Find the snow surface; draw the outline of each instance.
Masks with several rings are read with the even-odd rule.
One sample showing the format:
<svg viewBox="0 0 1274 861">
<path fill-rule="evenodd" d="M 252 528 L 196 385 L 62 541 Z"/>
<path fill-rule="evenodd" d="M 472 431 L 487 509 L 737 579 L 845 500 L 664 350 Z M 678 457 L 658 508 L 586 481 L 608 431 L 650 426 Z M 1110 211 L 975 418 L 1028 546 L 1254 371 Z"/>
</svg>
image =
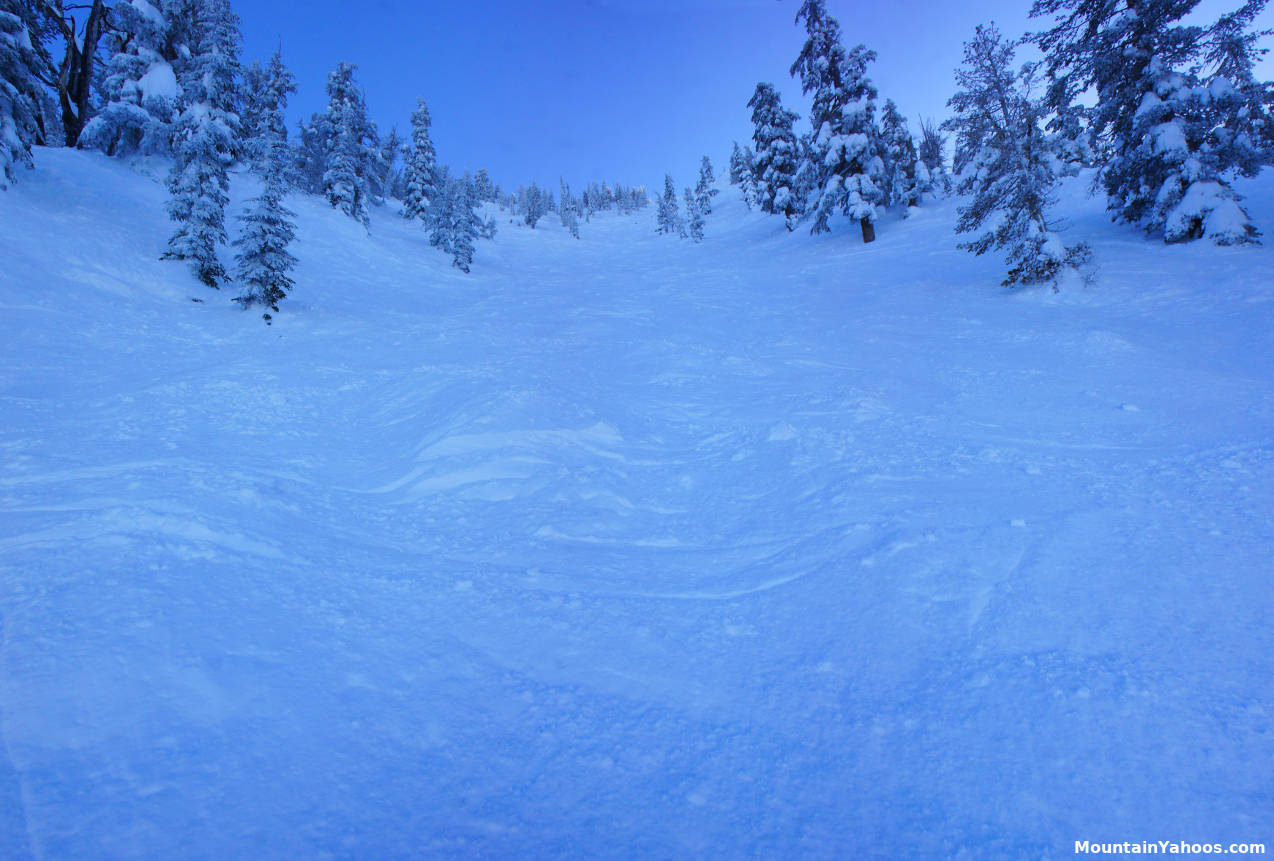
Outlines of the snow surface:
<svg viewBox="0 0 1274 861">
<path fill-rule="evenodd" d="M 184 264 L 158 261 L 170 230 L 159 181 L 97 154 L 38 149 L 35 169 L 0 197 L 0 732 L 0 854 L 3 858 L 1065 858 L 1076 840 L 1274 840 L 1274 256 L 1268 248 L 1167 247 L 1110 223 L 1079 177 L 1063 189 L 1069 239 L 1090 241 L 1100 272 L 1092 289 L 1002 291 L 1000 261 L 955 250 L 953 201 L 880 222 L 876 244 L 862 246 L 853 224 L 816 239 L 742 207 L 733 188 L 717 198 L 702 246 L 654 235 L 654 213 L 593 218 L 578 241 L 547 220 L 534 231 L 505 222 L 463 276 L 411 224 L 375 211 L 370 234 L 314 198 L 292 198 L 299 220 L 297 288 L 271 327 L 194 282 Z M 1274 236 L 1274 184 L 1270 174 L 1240 185 L 1265 236 Z M 236 178 L 236 207 L 255 191 Z"/>
</svg>

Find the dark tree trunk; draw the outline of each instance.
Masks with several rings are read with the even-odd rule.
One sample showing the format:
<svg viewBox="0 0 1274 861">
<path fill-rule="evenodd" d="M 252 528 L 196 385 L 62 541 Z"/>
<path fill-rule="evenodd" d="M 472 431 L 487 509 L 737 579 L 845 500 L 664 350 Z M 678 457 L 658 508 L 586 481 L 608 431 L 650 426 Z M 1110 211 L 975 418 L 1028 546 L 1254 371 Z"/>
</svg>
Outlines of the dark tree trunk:
<svg viewBox="0 0 1274 861">
<path fill-rule="evenodd" d="M 51 3 L 45 3 L 45 9 L 55 20 L 62 33 L 66 48 L 64 57 L 58 71 L 57 86 L 63 127 L 67 146 L 74 147 L 89 117 L 93 74 L 97 48 L 105 28 L 108 9 L 104 0 L 93 0 L 83 31 L 82 44 L 73 18 L 63 14 Z"/>
<path fill-rule="evenodd" d="M 868 219 L 865 218 L 860 220 L 863 242 L 868 243 L 874 241 L 875 237 L 874 224 Z"/>
</svg>

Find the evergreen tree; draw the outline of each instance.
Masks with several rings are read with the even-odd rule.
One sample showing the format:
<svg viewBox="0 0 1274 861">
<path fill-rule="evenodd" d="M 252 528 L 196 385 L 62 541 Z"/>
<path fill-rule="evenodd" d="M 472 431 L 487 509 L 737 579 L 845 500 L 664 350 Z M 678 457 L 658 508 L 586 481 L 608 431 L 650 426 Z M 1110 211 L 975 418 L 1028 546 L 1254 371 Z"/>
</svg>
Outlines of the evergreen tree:
<svg viewBox="0 0 1274 861">
<path fill-rule="evenodd" d="M 369 187 L 372 200 L 380 206 L 393 195 L 397 169 L 396 165 L 402 142 L 395 127 L 391 127 L 389 134 L 382 140 L 375 138 L 373 147 Z"/>
<path fill-rule="evenodd" d="M 702 159 L 699 175 L 694 194 L 699 212 L 703 217 L 712 213 L 711 199 L 720 192 L 714 187 L 715 181 L 715 175 L 709 157 L 705 155 Z"/>
<path fill-rule="evenodd" d="M 684 237 L 687 233 L 697 244 L 704 239 L 705 213 L 702 207 L 706 199 L 687 187 L 684 191 L 683 197 L 686 208 L 686 217 Z"/>
<path fill-rule="evenodd" d="M 215 288 L 226 274 L 217 256 L 217 247 L 226 242 L 224 212 L 228 197 L 228 169 L 235 159 L 238 118 L 236 113 L 239 34 L 238 19 L 229 6 L 228 0 L 191 0 L 183 12 L 183 23 L 187 30 L 189 59 L 183 64 L 181 84 L 183 100 L 173 133 L 173 163 L 168 180 L 169 193 L 168 214 L 177 225 L 164 258 L 189 260 L 198 279 Z"/>
<path fill-rule="evenodd" d="M 746 170 L 750 171 L 750 167 L 745 160 L 741 149 L 736 140 L 732 145 L 732 151 L 729 163 L 729 170 L 728 175 L 730 184 L 735 185 L 739 185 L 743 182 L 744 172 Z"/>
<path fill-rule="evenodd" d="M 757 203 L 764 213 L 784 215 L 787 228 L 792 230 L 801 213 L 801 200 L 795 189 L 800 152 L 792 126 L 799 115 L 783 108 L 778 93 L 770 83 L 759 83 L 748 104 L 752 111 L 752 121 L 754 126 L 755 162 L 753 171 Z"/>
<path fill-rule="evenodd" d="M 431 244 L 452 255 L 453 266 L 466 273 L 470 271 L 474 250 L 474 240 L 488 229 L 476 211 L 477 203 L 472 184 L 467 178 L 448 180 L 440 176 L 441 183 L 429 216 Z"/>
<path fill-rule="evenodd" d="M 323 191 L 331 205 L 363 224 L 365 228 L 369 227 L 368 203 L 372 195 L 371 186 L 376 158 L 373 146 L 377 137 L 374 126 L 367 117 L 363 93 L 354 80 L 355 64 L 342 63 L 328 76 L 327 89 L 329 97 L 327 116 L 331 132 L 326 141 L 326 164 L 323 176 Z"/>
<path fill-rule="evenodd" d="M 474 188 L 475 194 L 479 202 L 494 202 L 497 198 L 496 189 L 490 178 L 489 174 L 486 168 L 481 168 L 476 173 L 474 179 Z"/>
<path fill-rule="evenodd" d="M 1004 284 L 1056 283 L 1066 270 L 1074 270 L 1088 261 L 1088 248 L 1082 244 L 1066 248 L 1046 216 L 1054 200 L 1054 160 L 1045 139 L 1042 122 L 1046 109 L 1042 100 L 1031 98 L 1032 70 L 1028 65 L 1020 74 L 1012 71 L 1013 48 L 993 25 L 977 28 L 975 37 L 965 45 L 963 66 L 955 72 L 959 89 L 948 103 L 955 115 L 943 125 L 955 132 L 957 139 L 958 191 L 973 198 L 958 210 L 957 232 L 979 234 L 961 247 L 980 255 L 991 249 L 1006 249 L 1010 268 Z"/>
<path fill-rule="evenodd" d="M 917 149 L 906 122 L 891 99 L 886 101 L 881 119 L 882 140 L 885 147 L 887 201 L 889 205 L 905 207 L 904 218 L 910 208 L 919 205 L 927 180 L 927 170 L 919 160 Z"/>
<path fill-rule="evenodd" d="M 105 105 L 85 125 L 79 139 L 79 146 L 100 149 L 109 155 L 166 154 L 170 152 L 176 117 L 182 103 L 198 102 L 197 98 L 184 96 L 177 77 L 193 52 L 185 40 L 197 23 L 189 16 L 200 7 L 195 0 L 127 0 L 115 4 L 110 16 L 112 24 L 106 41 L 112 53 L 100 88 Z"/>
<path fill-rule="evenodd" d="M 564 179 L 560 179 L 560 195 L 559 214 L 561 223 L 571 234 L 574 238 L 578 239 L 580 235 L 579 224 L 579 203 L 571 194 L 569 186 Z"/>
<path fill-rule="evenodd" d="M 1221 74 L 1202 81 L 1194 70 L 1205 45 L 1203 28 L 1181 23 L 1200 0 L 1150 0 L 1134 3 L 1117 3 L 1110 0 L 1035 0 L 1032 16 L 1054 16 L 1055 26 L 1033 37 L 1047 55 L 1052 110 L 1067 111 L 1081 92 L 1095 90 L 1098 102 L 1091 112 L 1092 129 L 1107 155 L 1099 176 L 1115 218 L 1141 226 L 1171 243 L 1207 235 L 1220 244 L 1255 240 L 1256 232 L 1224 174 L 1230 170 L 1245 170 L 1239 150 L 1226 145 L 1236 139 L 1227 133 L 1226 114 L 1238 120 L 1260 108 Z M 1221 29 L 1243 33 L 1242 15 Z"/>
<path fill-rule="evenodd" d="M 453 265 L 464 273 L 469 273 L 474 253 L 475 238 L 481 234 L 484 224 L 475 210 L 477 203 L 470 181 L 458 182 L 451 194 L 452 204 L 456 219 L 455 236 L 452 243 Z"/>
<path fill-rule="evenodd" d="M 251 201 L 249 209 L 239 217 L 241 227 L 239 235 L 233 243 L 239 250 L 235 257 L 237 278 L 244 287 L 244 292 L 235 300 L 246 308 L 258 303 L 277 313 L 279 304 L 294 284 L 289 274 L 298 261 L 287 249 L 295 237 L 294 215 L 283 203 L 287 188 L 287 147 L 279 131 L 267 131 L 262 163 L 265 181 L 262 193 Z M 262 315 L 268 324 L 271 320 L 270 313 Z"/>
<path fill-rule="evenodd" d="M 925 168 L 922 175 L 927 175 L 927 188 L 922 180 L 922 192 L 932 191 L 936 193 L 939 189 L 945 194 L 952 192 L 953 183 L 947 170 L 945 153 L 946 138 L 936 123 L 930 119 L 922 119 L 920 123 L 921 127 L 921 140 L 918 150 L 919 164 Z"/>
<path fill-rule="evenodd" d="M 670 175 L 666 175 L 664 192 L 658 202 L 657 217 L 657 232 L 661 234 L 676 233 L 681 236 L 685 236 L 684 224 L 679 213 L 674 184 Z"/>
<path fill-rule="evenodd" d="M 519 190 L 518 199 L 518 212 L 523 218 L 524 224 L 534 229 L 539 220 L 551 207 L 551 197 L 539 188 L 533 180 L 531 187 Z"/>
<path fill-rule="evenodd" d="M 1242 98 L 1228 81 L 1214 81 L 1210 87 L 1201 87 L 1193 74 L 1166 71 L 1157 58 L 1148 65 L 1145 73 L 1156 78 L 1154 92 L 1146 96 L 1133 122 L 1133 132 L 1140 138 L 1136 146 L 1109 159 L 1104 174 L 1108 189 L 1118 185 L 1121 200 L 1137 208 L 1142 226 L 1171 243 L 1207 236 L 1218 245 L 1256 242 L 1259 234 L 1241 203 L 1241 198 L 1224 178 L 1232 172 L 1256 173 L 1261 163 L 1245 134 L 1233 134 L 1225 120 L 1232 119 L 1236 127 L 1241 127 L 1243 118 L 1236 116 L 1235 105 Z M 1158 188 L 1153 199 L 1147 199 L 1146 188 Z M 1136 191 L 1129 191 L 1133 183 L 1140 183 Z"/>
<path fill-rule="evenodd" d="M 41 114 L 36 73 L 38 60 L 32 35 L 35 24 L 28 6 L 16 0 L 0 0 L 0 190 L 16 178 L 16 165 L 32 166 L 31 146 L 38 140 Z"/>
<path fill-rule="evenodd" d="M 864 242 L 873 241 L 877 207 L 885 202 L 883 147 L 874 117 L 876 89 L 866 76 L 867 66 L 877 55 L 860 44 L 847 53 L 841 44 L 839 23 L 827 13 L 823 0 L 804 0 L 796 19 L 804 22 L 808 38 L 790 73 L 800 78 L 804 94 L 812 94 L 811 133 L 807 141 L 807 181 L 813 220 L 811 234 L 829 231 L 828 217 L 837 210 L 859 222 Z"/>
<path fill-rule="evenodd" d="M 403 216 L 409 219 L 426 219 L 433 200 L 438 195 L 438 170 L 435 151 L 429 132 L 431 120 L 425 101 L 421 98 L 411 116 L 412 128 L 412 146 L 406 161 L 404 172 L 405 190 L 403 200 L 404 205 Z"/>
<path fill-rule="evenodd" d="M 1213 71 L 1212 80 L 1228 82 L 1234 91 L 1218 93 L 1218 111 L 1230 142 L 1250 150 L 1249 156 L 1264 164 L 1274 163 L 1274 82 L 1258 81 L 1255 76 L 1255 65 L 1269 50 L 1258 45 L 1260 37 L 1269 35 L 1270 31 L 1252 32 L 1253 19 L 1264 9 L 1267 0 L 1249 0 L 1237 11 L 1223 16 L 1209 29 L 1205 43 L 1204 60 Z M 1239 168 L 1246 176 L 1253 172 L 1246 163 Z M 1242 161 L 1242 156 L 1236 154 L 1236 161 Z"/>
<path fill-rule="evenodd" d="M 750 209 L 756 202 L 756 182 L 754 172 L 755 156 L 750 147 L 741 148 L 735 141 L 731 157 L 729 177 L 730 183 L 739 187 L 746 206 Z"/>
<path fill-rule="evenodd" d="M 287 69 L 282 60 L 281 50 L 276 50 L 267 66 L 263 67 L 255 60 L 244 70 L 242 86 L 241 129 L 240 134 L 244 160 L 255 171 L 264 175 L 269 169 L 267 153 L 277 140 L 287 142 L 287 132 L 284 114 L 289 94 L 297 93 L 296 77 Z"/>
<path fill-rule="evenodd" d="M 308 124 L 298 122 L 298 132 L 295 146 L 290 149 L 293 162 L 290 180 L 294 187 L 310 194 L 323 194 L 323 178 L 326 170 L 328 143 L 331 136 L 331 125 L 326 114 L 313 113 Z"/>
<path fill-rule="evenodd" d="M 264 152 L 266 148 L 262 129 L 268 109 L 267 70 L 259 61 L 253 60 L 241 69 L 239 113 L 240 123 L 240 146 L 245 162 L 255 170 L 265 169 Z"/>
<path fill-rule="evenodd" d="M 405 191 L 404 169 L 398 165 L 401 160 L 404 164 L 409 150 L 394 125 L 382 146 L 381 157 L 386 173 L 383 180 L 385 197 L 402 201 Z"/>
</svg>

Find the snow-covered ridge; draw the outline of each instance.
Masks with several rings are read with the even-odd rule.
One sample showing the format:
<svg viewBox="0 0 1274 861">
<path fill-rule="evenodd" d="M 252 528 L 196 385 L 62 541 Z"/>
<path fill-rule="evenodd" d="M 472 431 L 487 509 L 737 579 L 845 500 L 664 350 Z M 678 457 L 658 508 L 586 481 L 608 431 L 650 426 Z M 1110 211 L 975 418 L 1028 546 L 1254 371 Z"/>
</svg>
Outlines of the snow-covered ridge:
<svg viewBox="0 0 1274 861">
<path fill-rule="evenodd" d="M 1098 276 L 1090 289 L 1003 291 L 1001 262 L 955 250 L 953 200 L 881 222 L 870 246 L 846 223 L 817 238 L 744 208 L 731 188 L 716 198 L 702 245 L 655 235 L 654 212 L 593 218 L 576 240 L 552 218 L 533 230 L 502 222 L 465 276 L 410 222 L 373 210 L 370 233 L 317 198 L 298 197 L 297 286 L 269 328 L 161 256 L 170 231 L 160 181 L 94 153 L 37 149 L 35 167 L 0 197 L 0 855 L 6 858 L 195 857 L 1065 857 L 1076 839 L 1267 840 L 1274 656 L 1274 527 L 1274 261 L 1268 248 L 1167 247 L 1111 222 L 1080 176 L 1061 188 L 1067 238 L 1091 243 Z M 1238 183 L 1265 237 L 1274 236 L 1274 179 Z M 230 213 L 255 192 L 253 181 L 235 177 Z"/>
</svg>

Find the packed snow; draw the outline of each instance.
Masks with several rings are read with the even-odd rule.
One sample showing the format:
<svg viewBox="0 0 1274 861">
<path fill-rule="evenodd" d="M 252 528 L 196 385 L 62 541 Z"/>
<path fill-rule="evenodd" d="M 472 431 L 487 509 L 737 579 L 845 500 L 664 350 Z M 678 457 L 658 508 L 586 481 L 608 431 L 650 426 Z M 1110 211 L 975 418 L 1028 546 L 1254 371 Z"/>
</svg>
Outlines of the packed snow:
<svg viewBox="0 0 1274 861">
<path fill-rule="evenodd" d="M 163 164 L 38 148 L 35 163 L 0 199 L 0 854 L 3 858 L 1064 858 L 1079 840 L 1271 841 L 1274 831 L 1274 254 L 1266 247 L 1167 246 L 1110 221 L 1082 175 L 1061 189 L 1067 241 L 1089 241 L 1098 270 L 1092 285 L 1004 291 L 1002 261 L 956 250 L 954 200 L 883 219 L 870 246 L 844 221 L 817 239 L 746 208 L 725 185 L 699 244 L 655 234 L 654 211 L 593 217 L 576 240 L 551 217 L 531 231 L 500 212 L 497 239 L 480 243 L 468 276 L 388 208 L 372 212 L 370 232 L 315 197 L 291 196 L 298 220 L 296 287 L 269 327 L 161 256 L 172 228 L 164 214 Z M 1266 238 L 1274 236 L 1274 173 L 1237 184 Z M 237 174 L 232 212 L 260 188 Z"/>
</svg>

